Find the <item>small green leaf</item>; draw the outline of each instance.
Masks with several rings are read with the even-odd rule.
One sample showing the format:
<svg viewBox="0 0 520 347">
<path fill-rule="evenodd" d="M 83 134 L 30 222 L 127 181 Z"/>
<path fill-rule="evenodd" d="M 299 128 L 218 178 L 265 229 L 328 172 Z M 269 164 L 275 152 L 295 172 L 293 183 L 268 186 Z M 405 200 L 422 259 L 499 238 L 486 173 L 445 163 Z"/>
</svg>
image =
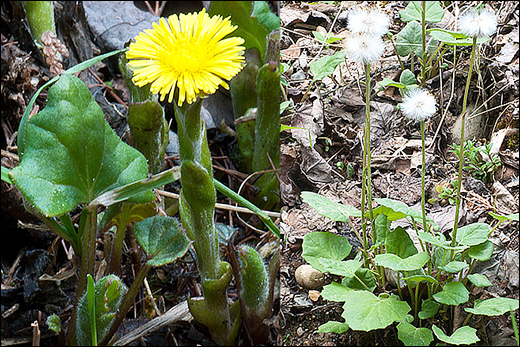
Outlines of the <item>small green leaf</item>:
<svg viewBox="0 0 520 347">
<path fill-rule="evenodd" d="M 417 328 L 411 324 L 406 322 L 402 322 L 397 325 L 398 335 L 399 340 L 403 342 L 405 346 L 428 346 L 434 340 L 433 335 L 431 330 L 426 328 Z"/>
<path fill-rule="evenodd" d="M 421 5 L 421 1 L 411 1 L 404 10 L 400 10 L 399 13 L 402 21 L 407 22 L 414 20 L 421 22 L 422 18 L 423 10 Z M 438 1 L 425 1 L 425 21 L 435 23 L 441 21 L 444 15 L 444 12 Z"/>
<path fill-rule="evenodd" d="M 519 213 L 512 214 L 505 216 L 493 213 L 494 212 L 489 212 L 489 215 L 502 222 L 508 220 L 514 220 L 519 221 Z"/>
<path fill-rule="evenodd" d="M 488 239 L 488 235 L 490 230 L 488 224 L 484 223 L 475 223 L 459 228 L 457 232 L 456 239 L 457 243 L 460 244 L 470 246 L 478 245 L 484 242 Z"/>
<path fill-rule="evenodd" d="M 92 328 L 90 312 L 95 312 L 95 324 L 96 334 L 98 341 L 102 341 L 106 336 L 109 331 L 122 300 L 127 291 L 126 287 L 119 277 L 115 275 L 109 275 L 100 279 L 93 287 L 96 289 L 87 291 L 82 297 L 78 305 L 78 314 L 76 326 L 76 333 L 79 346 L 89 346 L 93 345 L 91 326 Z M 90 302 L 89 295 L 91 296 L 94 292 L 94 303 L 95 309 L 89 309 Z"/>
<path fill-rule="evenodd" d="M 349 327 L 348 324 L 342 322 L 334 321 L 329 321 L 324 324 L 320 325 L 318 329 L 318 332 L 327 333 L 332 333 L 330 332 L 341 334 L 347 331 L 348 331 Z"/>
<path fill-rule="evenodd" d="M 381 213 L 387 215 L 389 221 L 393 221 L 408 217 L 415 219 L 417 221 L 422 221 L 422 213 L 413 209 L 409 207 L 404 203 L 400 201 L 386 198 L 376 198 L 374 199 L 378 204 L 382 205 L 373 210 L 374 217 Z M 436 230 L 438 227 L 431 218 L 427 217 L 427 221 L 431 223 Z"/>
<path fill-rule="evenodd" d="M 417 55 L 422 56 L 422 29 L 420 24 L 414 20 L 407 24 L 396 36 L 396 42 L 395 44 L 397 53 L 401 56 L 404 57 L 408 56 L 412 51 Z"/>
<path fill-rule="evenodd" d="M 312 207 L 316 209 L 318 213 L 335 221 L 348 222 L 349 216 L 357 217 L 361 217 L 361 212 L 355 208 L 351 206 L 332 202 L 324 196 L 311 192 L 305 191 L 301 193 L 302 200 L 307 203 Z"/>
<path fill-rule="evenodd" d="M 405 69 L 401 74 L 400 79 L 400 83 L 401 83 L 408 86 L 417 84 L 417 81 L 415 76 L 412 71 L 408 70 L 410 69 Z"/>
<path fill-rule="evenodd" d="M 335 266 L 335 261 L 340 261 L 346 258 L 350 254 L 352 247 L 346 237 L 341 236 L 328 232 L 313 232 L 305 235 L 302 247 L 303 247 L 302 257 L 317 270 L 324 272 L 327 272 L 328 265 Z M 327 260 L 334 260 L 331 262 L 323 262 Z"/>
<path fill-rule="evenodd" d="M 405 88 L 405 86 L 403 83 L 397 82 L 385 77 L 382 81 L 379 82 L 379 85 L 383 87 L 392 86 L 390 87 L 395 87 L 401 89 Z"/>
<path fill-rule="evenodd" d="M 486 261 L 490 259 L 492 255 L 494 250 L 494 246 L 492 242 L 490 240 L 486 240 L 486 241 L 480 244 L 473 246 L 470 247 L 468 253 L 469 257 L 476 259 L 480 261 Z"/>
<path fill-rule="evenodd" d="M 345 276 L 342 281 L 342 284 L 352 289 L 373 291 L 376 287 L 376 282 L 374 276 L 370 270 L 366 268 L 361 268 L 361 267 L 356 270 L 354 274 Z"/>
<path fill-rule="evenodd" d="M 479 287 L 484 287 L 491 286 L 492 284 L 486 276 L 481 274 L 471 274 L 466 277 L 476 286 Z"/>
<path fill-rule="evenodd" d="M 329 56 L 325 56 L 318 59 L 310 64 L 310 71 L 313 76 L 313 81 L 320 80 L 327 76 L 331 75 L 339 64 L 345 60 L 346 53 L 342 49 L 334 55 Z"/>
<path fill-rule="evenodd" d="M 333 282 L 324 286 L 321 295 L 324 299 L 331 301 L 340 302 L 345 302 L 347 298 L 347 294 L 354 289 L 349 288 L 342 284 L 335 282 Z"/>
<path fill-rule="evenodd" d="M 407 303 L 399 300 L 398 296 L 392 295 L 387 298 L 378 297 L 372 293 L 367 291 L 359 291 L 353 290 L 346 294 L 346 298 L 342 315 L 346 319 L 345 323 L 353 330 L 371 331 L 377 329 L 382 329 L 396 321 L 402 321 L 411 309 Z"/>
<path fill-rule="evenodd" d="M 509 298 L 500 297 L 498 298 L 493 298 L 481 301 L 475 304 L 473 308 L 464 308 L 468 312 L 477 315 L 498 316 L 512 310 L 513 311 L 519 309 L 519 301 L 515 299 Z"/>
<path fill-rule="evenodd" d="M 460 282 L 450 282 L 444 286 L 442 291 L 435 294 L 433 296 L 436 301 L 448 305 L 458 305 L 467 302 L 469 299 L 469 292 L 464 285 Z"/>
<path fill-rule="evenodd" d="M 411 238 L 404 228 L 398 226 L 396 229 L 388 233 L 387 235 L 385 244 L 387 253 L 394 254 L 402 258 L 406 258 L 413 255 L 418 253 L 417 249 Z"/>
<path fill-rule="evenodd" d="M 160 266 L 168 264 L 183 256 L 189 248 L 190 242 L 177 219 L 172 217 L 156 216 L 144 219 L 134 225 L 134 234 L 136 239 L 147 255 L 148 259 L 147 264 L 153 266 Z"/>
<path fill-rule="evenodd" d="M 473 37 L 468 37 L 463 34 L 459 32 L 455 32 L 442 29 L 438 28 L 427 29 L 428 31 L 433 38 L 444 43 L 449 45 L 466 46 L 471 46 L 473 43 Z M 489 37 L 477 38 L 477 44 L 485 42 L 489 40 Z"/>
<path fill-rule="evenodd" d="M 379 254 L 375 256 L 374 260 L 377 265 L 383 266 L 391 269 L 397 271 L 410 271 L 419 269 L 423 267 L 427 262 L 429 258 L 428 254 L 426 252 L 422 252 L 403 259 L 396 255 L 387 253 L 385 254 Z"/>
<path fill-rule="evenodd" d="M 409 276 L 402 279 L 416 282 L 426 281 L 432 283 L 440 283 L 433 277 L 425 274 L 423 275 L 417 275 Z"/>
<path fill-rule="evenodd" d="M 437 313 L 439 308 L 440 308 L 441 304 L 429 299 L 427 299 L 423 301 L 421 306 L 422 310 L 418 312 L 418 317 L 421 319 L 428 319 L 432 317 Z"/>
<path fill-rule="evenodd" d="M 439 266 L 439 269 L 443 270 L 450 273 L 456 273 L 470 266 L 466 262 L 456 261 L 452 261 L 450 262 L 444 266 Z"/>
<path fill-rule="evenodd" d="M 55 331 L 53 332 L 60 333 L 61 331 L 61 324 L 59 316 L 55 315 L 57 314 L 53 314 L 47 317 L 46 323 L 50 330 Z"/>
<path fill-rule="evenodd" d="M 461 345 L 462 344 L 467 345 L 475 343 L 481 340 L 476 335 L 477 330 L 468 326 L 464 326 L 456 330 L 451 336 L 447 336 L 442 330 L 435 325 L 433 325 L 432 328 L 433 331 L 439 340 L 449 344 Z"/>
<path fill-rule="evenodd" d="M 450 250 L 461 251 L 466 249 L 469 247 L 464 245 L 452 247 L 449 246 L 449 242 L 445 244 L 445 240 L 444 236 L 442 236 L 444 241 L 439 240 L 439 237 L 441 237 L 441 233 L 437 238 L 429 233 L 423 232 L 418 232 L 417 234 L 419 239 L 424 242 L 427 242 L 432 244 L 443 249 Z"/>
</svg>

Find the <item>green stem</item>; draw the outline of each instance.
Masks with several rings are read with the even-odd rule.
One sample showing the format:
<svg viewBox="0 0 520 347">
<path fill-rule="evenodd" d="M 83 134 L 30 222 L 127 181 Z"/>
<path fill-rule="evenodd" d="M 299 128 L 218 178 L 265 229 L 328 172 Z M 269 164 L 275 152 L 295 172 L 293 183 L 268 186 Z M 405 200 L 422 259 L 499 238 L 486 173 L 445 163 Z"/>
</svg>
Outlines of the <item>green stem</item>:
<svg viewBox="0 0 520 347">
<path fill-rule="evenodd" d="M 512 324 L 514 332 L 517 345 L 518 346 L 520 346 L 520 340 L 518 328 L 517 326 L 515 317 L 514 312 L 513 310 L 510 310 L 511 320 L 512 318 Z"/>
<path fill-rule="evenodd" d="M 421 200 L 421 205 L 423 221 L 423 227 L 425 232 L 426 232 L 430 229 L 429 228 L 426 221 L 425 200 L 425 164 L 426 166 L 425 159 L 425 128 L 424 121 L 421 121 L 421 127 L 422 149 L 422 164 L 421 173 L 422 178 L 421 185 L 422 189 Z"/>
<path fill-rule="evenodd" d="M 426 60 L 427 56 L 426 45 L 426 22 L 425 18 L 426 6 L 426 1 L 421 1 L 422 13 L 421 23 L 422 31 L 422 51 L 421 72 L 421 79 L 420 84 L 421 88 L 425 86 L 426 80 Z M 423 147 L 424 149 L 424 145 L 423 143 Z"/>
<path fill-rule="evenodd" d="M 198 262 L 205 305 L 204 311 L 199 311 L 199 315 L 192 311 L 195 318 L 200 321 L 210 316 L 212 323 L 208 327 L 214 341 L 218 344 L 223 345 L 232 342 L 234 338 L 231 333 L 233 321 L 231 321 L 227 298 L 227 287 L 231 278 L 231 267 L 226 263 L 220 261 L 219 243 L 214 221 L 214 212 L 216 200 L 216 194 L 212 170 L 211 157 L 207 140 L 205 122 L 200 118 L 201 98 L 191 105 L 186 103 L 180 108 L 175 104 L 175 116 L 177 121 L 180 150 L 182 188 L 180 194 L 179 207 L 182 223 L 189 238 L 193 240 Z"/>
<path fill-rule="evenodd" d="M 458 225 L 458 219 L 459 217 L 461 200 L 460 197 L 462 182 L 462 172 L 464 164 L 464 135 L 465 121 L 467 110 L 466 110 L 472 71 L 475 57 L 476 45 L 477 37 L 474 37 L 473 40 L 470 63 L 464 96 L 463 103 L 461 125 L 461 140 L 459 155 L 459 162 L 458 181 L 456 203 L 456 208 L 455 217 L 452 235 L 451 247 L 454 247 L 456 242 L 456 237 Z M 453 260 L 453 256 L 454 250 L 452 249 L 450 253 L 450 260 Z"/>
</svg>

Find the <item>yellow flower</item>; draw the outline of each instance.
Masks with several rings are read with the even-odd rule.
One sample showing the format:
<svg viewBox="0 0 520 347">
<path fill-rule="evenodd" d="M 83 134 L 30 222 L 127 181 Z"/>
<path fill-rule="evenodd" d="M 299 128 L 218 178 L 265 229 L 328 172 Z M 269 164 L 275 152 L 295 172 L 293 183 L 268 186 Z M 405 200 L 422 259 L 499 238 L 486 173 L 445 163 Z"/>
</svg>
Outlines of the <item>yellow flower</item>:
<svg viewBox="0 0 520 347">
<path fill-rule="evenodd" d="M 238 28 L 230 23 L 230 17 L 224 19 L 219 15 L 210 17 L 203 8 L 202 12 L 176 15 L 172 15 L 167 19 L 161 18 L 158 24 L 153 22 L 153 29 L 147 29 L 135 37 L 135 42 L 131 43 L 125 57 L 129 60 L 129 66 L 134 72 L 132 80 L 139 87 L 151 83 L 150 91 L 155 94 L 159 93 L 162 102 L 169 93 L 168 102 L 172 102 L 176 86 L 179 91 L 178 103 L 180 107 L 185 100 L 190 104 L 196 100 L 197 96 L 201 96 L 214 93 L 220 84 L 228 90 L 228 85 L 224 80 L 229 80 L 242 69 L 244 60 L 243 52 L 245 48 L 239 45 L 244 44 L 244 39 L 237 37 L 223 38 Z"/>
</svg>

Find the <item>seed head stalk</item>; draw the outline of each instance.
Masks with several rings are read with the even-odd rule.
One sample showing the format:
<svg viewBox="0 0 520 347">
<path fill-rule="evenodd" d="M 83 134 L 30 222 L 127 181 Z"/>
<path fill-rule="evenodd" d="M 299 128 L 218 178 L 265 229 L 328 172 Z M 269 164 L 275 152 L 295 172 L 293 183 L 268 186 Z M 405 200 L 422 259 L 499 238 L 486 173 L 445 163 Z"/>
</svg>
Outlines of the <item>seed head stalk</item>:
<svg viewBox="0 0 520 347">
<path fill-rule="evenodd" d="M 466 85 L 465 90 L 463 101 L 462 115 L 461 124 L 461 138 L 459 154 L 459 164 L 456 204 L 455 218 L 452 235 L 451 247 L 454 247 L 456 242 L 456 237 L 458 225 L 458 221 L 460 209 L 461 200 L 460 196 L 462 183 L 462 172 L 464 164 L 464 136 L 465 120 L 467 113 L 467 100 L 469 92 L 469 89 L 475 56 L 477 37 L 475 36 L 473 40 L 470 63 Z M 453 259 L 454 253 L 453 248 L 450 252 L 450 259 Z"/>
</svg>

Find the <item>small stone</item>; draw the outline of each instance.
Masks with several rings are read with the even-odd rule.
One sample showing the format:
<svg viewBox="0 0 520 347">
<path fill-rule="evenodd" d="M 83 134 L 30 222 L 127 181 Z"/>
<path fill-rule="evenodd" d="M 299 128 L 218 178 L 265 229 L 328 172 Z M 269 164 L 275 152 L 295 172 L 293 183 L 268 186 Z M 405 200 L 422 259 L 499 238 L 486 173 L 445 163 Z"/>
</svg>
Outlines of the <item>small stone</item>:
<svg viewBox="0 0 520 347">
<path fill-rule="evenodd" d="M 301 337 L 305 332 L 303 328 L 302 327 L 298 327 L 297 329 L 297 333 L 298 337 Z"/>
<path fill-rule="evenodd" d="M 315 302 L 319 299 L 320 295 L 321 295 L 319 291 L 313 290 L 309 290 L 309 292 L 308 294 L 310 299 Z"/>
<path fill-rule="evenodd" d="M 297 268 L 295 272 L 295 278 L 298 284 L 307 289 L 316 289 L 324 283 L 324 274 L 321 272 L 313 268 L 311 265 L 305 264 Z"/>
</svg>

